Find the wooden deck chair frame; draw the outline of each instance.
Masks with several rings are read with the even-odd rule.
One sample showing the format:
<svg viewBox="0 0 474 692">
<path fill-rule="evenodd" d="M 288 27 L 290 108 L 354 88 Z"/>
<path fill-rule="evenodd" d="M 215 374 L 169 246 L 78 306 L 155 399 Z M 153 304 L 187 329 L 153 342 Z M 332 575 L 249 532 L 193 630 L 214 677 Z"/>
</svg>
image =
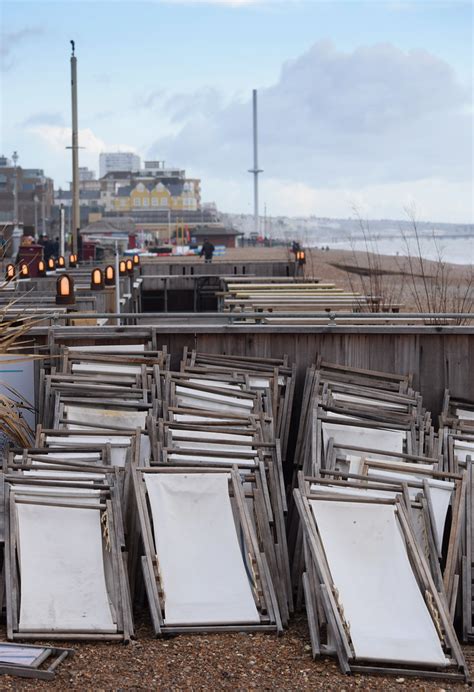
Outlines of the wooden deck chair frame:
<svg viewBox="0 0 474 692">
<path fill-rule="evenodd" d="M 351 427 L 358 427 L 370 429 L 387 430 L 398 430 L 406 433 L 406 454 L 413 454 L 413 430 L 402 425 L 394 425 L 383 424 L 375 421 L 357 420 L 346 418 L 336 418 L 327 417 L 324 410 L 316 405 L 313 407 L 313 418 L 312 422 L 313 430 L 312 438 L 314 442 L 311 453 L 311 475 L 317 475 L 318 470 L 322 468 L 326 468 L 326 456 L 323 452 L 324 448 L 324 444 L 322 428 L 322 422 L 330 423 Z M 306 468 L 304 471 L 306 473 L 310 470 Z M 336 439 L 333 443 L 337 443 Z"/>
<path fill-rule="evenodd" d="M 307 480 L 300 474 L 300 487 L 294 490 L 294 495 L 303 528 L 306 565 L 304 583 L 313 657 L 318 656 L 323 653 L 336 655 L 342 672 L 351 673 L 412 676 L 446 680 L 470 682 L 468 668 L 454 631 L 446 602 L 438 593 L 427 562 L 419 549 L 403 504 L 399 499 L 376 501 L 381 504 L 396 504 L 400 531 L 404 537 L 410 561 L 416 578 L 425 599 L 429 598 L 434 610 L 428 609 L 431 615 L 436 611 L 442 627 L 445 651 L 449 651 L 451 658 L 450 670 L 409 665 L 404 667 L 398 662 L 365 660 L 359 662 L 355 657 L 348 628 L 339 605 L 335 597 L 335 588 L 319 534 L 309 506 L 309 499 L 341 501 L 341 496 L 325 494 L 311 496 Z M 322 612 L 326 621 L 328 633 L 328 645 L 322 647 L 320 638 L 318 614 Z M 369 503 L 375 500 L 365 500 Z"/>
<path fill-rule="evenodd" d="M 73 447 L 57 447 L 51 448 L 47 447 L 16 449 L 10 450 L 3 460 L 3 472 L 7 473 L 8 469 L 19 468 L 28 465 L 34 466 L 35 461 L 45 465 L 58 466 L 58 470 L 66 466 L 73 468 L 89 467 L 93 468 L 96 464 L 102 467 L 106 466 L 110 468 L 110 445 L 102 445 L 96 446 L 89 444 L 77 449 Z M 85 453 L 98 454 L 100 458 L 95 462 L 84 460 L 80 455 Z M 69 456 L 63 460 L 56 457 L 62 453 Z M 77 457 L 71 457 L 73 453 L 77 453 Z M 56 456 L 50 457 L 51 453 Z"/>
<path fill-rule="evenodd" d="M 449 605 L 451 619 L 454 620 L 460 578 L 458 573 L 460 544 L 464 520 L 466 485 L 465 475 L 460 474 L 456 475 L 422 469 L 414 472 L 426 477 L 419 480 L 397 480 L 380 476 L 368 476 L 370 467 L 403 473 L 403 469 L 389 463 L 381 464 L 365 458 L 359 474 L 344 473 L 334 470 L 321 470 L 321 478 L 307 478 L 306 481 L 313 483 L 339 485 L 357 488 L 395 487 L 400 486 L 399 492 L 404 496 L 407 512 L 410 516 L 410 503 L 408 495 L 408 487 L 420 487 L 420 492 L 418 496 L 423 512 L 428 542 L 427 549 L 429 555 L 432 574 L 439 592 L 443 592 Z M 446 553 L 443 557 L 435 537 L 435 521 L 428 478 L 453 482 L 451 524 L 448 536 Z"/>
<path fill-rule="evenodd" d="M 58 479 L 41 481 L 29 479 L 22 475 L 10 474 L 5 479 L 5 574 L 7 629 L 7 639 L 12 640 L 28 639 L 33 640 L 50 639 L 67 640 L 107 640 L 128 642 L 134 635 L 133 621 L 129 588 L 125 564 L 126 556 L 121 507 L 113 474 L 108 476 L 108 485 L 100 487 L 103 492 L 100 504 L 96 507 L 71 503 L 67 505 L 87 507 L 91 511 L 100 511 L 102 516 L 106 518 L 108 529 L 108 540 L 110 546 L 113 584 L 108 585 L 109 597 L 113 603 L 117 619 L 117 633 L 110 634 L 81 631 L 27 631 L 19 629 L 19 611 L 21 595 L 21 579 L 19 571 L 18 542 L 19 538 L 15 507 L 18 500 L 13 497 L 11 489 L 17 483 L 23 485 L 33 485 L 37 488 L 43 488 L 45 494 L 39 502 L 43 504 L 58 505 L 53 494 L 47 499 L 47 489 L 56 483 Z M 64 484 L 64 488 L 77 488 L 91 489 L 84 483 L 76 482 Z M 22 500 L 20 502 L 37 504 L 38 500 Z"/>
<path fill-rule="evenodd" d="M 372 383 L 374 387 L 378 385 L 381 388 L 391 389 L 400 393 L 405 393 L 410 390 L 412 383 L 412 375 L 402 375 L 338 364 L 326 361 L 319 355 L 316 362 L 317 369 L 321 371 L 323 379 L 325 374 L 336 377 L 342 381 L 352 382 L 359 385 L 365 382 Z"/>
<path fill-rule="evenodd" d="M 162 468 L 134 469 L 133 474 L 137 514 L 139 519 L 143 550 L 144 554 L 141 559 L 142 569 L 153 628 L 157 636 L 165 636 L 169 634 L 242 631 L 275 631 L 280 633 L 283 628 L 276 592 L 271 578 L 267 557 L 260 549 L 257 536 L 245 498 L 245 495 L 237 466 L 230 471 L 229 492 L 234 499 L 234 507 L 238 516 L 246 549 L 251 557 L 252 565 L 256 580 L 254 595 L 261 619 L 260 624 L 244 626 L 238 623 L 193 625 L 187 626 L 166 626 L 163 616 L 163 595 L 159 575 L 159 557 L 156 552 L 151 514 L 148 502 L 144 474 L 149 473 L 229 473 L 229 469 L 201 468 L 193 469 L 174 466 L 170 468 Z M 261 501 L 258 496 L 255 505 Z"/>
<path fill-rule="evenodd" d="M 263 448 L 255 450 L 254 467 L 241 465 L 240 471 L 254 474 L 256 487 L 263 501 L 265 511 L 257 504 L 254 511 L 255 527 L 267 555 L 277 594 L 283 624 L 286 625 L 289 615 L 293 610 L 293 601 L 285 521 L 286 503 L 281 462 L 276 449 L 269 451 Z M 208 449 L 188 451 L 171 447 L 162 449 L 162 464 L 168 466 L 183 467 L 198 470 L 202 467 L 206 467 L 206 462 L 175 460 L 170 460 L 168 455 L 172 453 L 179 457 L 191 455 L 213 457 L 220 460 L 219 466 L 208 466 L 220 470 L 227 466 L 221 462 L 227 461 L 228 471 L 237 465 L 235 453 L 230 452 L 215 452 Z"/>
<path fill-rule="evenodd" d="M 53 680 L 55 676 L 55 672 L 59 665 L 69 656 L 73 656 L 75 652 L 74 649 L 69 649 L 36 645 L 20 644 L 21 650 L 31 651 L 36 650 L 40 652 L 34 661 L 29 664 L 11 663 L 0 661 L 0 675 L 8 675 L 25 678 L 49 681 Z M 19 645 L 5 642 L 2 642 L 0 646 L 8 651 L 8 648 L 17 649 Z"/>
<path fill-rule="evenodd" d="M 462 599 L 462 633 L 464 642 L 474 642 L 474 606 L 473 599 L 474 593 L 472 581 L 474 575 L 473 554 L 473 542 L 474 486 L 474 453 L 473 458 L 467 457 L 467 468 L 466 472 L 467 478 L 466 491 L 464 532 L 461 562 L 461 569 L 462 583 L 461 587 Z"/>
</svg>

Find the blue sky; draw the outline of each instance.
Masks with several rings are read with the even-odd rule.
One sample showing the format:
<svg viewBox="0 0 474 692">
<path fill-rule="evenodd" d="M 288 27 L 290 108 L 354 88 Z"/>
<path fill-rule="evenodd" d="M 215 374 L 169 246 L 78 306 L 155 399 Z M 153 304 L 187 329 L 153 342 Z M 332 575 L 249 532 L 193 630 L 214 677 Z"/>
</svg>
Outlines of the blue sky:
<svg viewBox="0 0 474 692">
<path fill-rule="evenodd" d="M 98 154 L 102 149 L 132 148 L 145 157 L 161 158 L 202 178 L 204 198 L 227 211 L 250 212 L 252 202 L 251 175 L 251 89 L 259 88 L 262 180 L 261 198 L 271 214 L 349 216 L 355 204 L 372 217 L 402 217 L 405 205 L 415 203 L 422 218 L 458 222 L 472 221 L 472 99 L 473 21 L 471 2 L 332 1 L 302 0 L 156 0 L 148 2 L 73 0 L 59 2 L 19 1 L 0 3 L 2 43 L 0 150 L 8 155 L 17 148 L 22 166 L 41 167 L 63 187 L 70 178 L 70 157 L 65 147 L 70 139 L 69 40 L 74 37 L 79 64 L 79 107 L 81 164 L 98 169 Z"/>
</svg>

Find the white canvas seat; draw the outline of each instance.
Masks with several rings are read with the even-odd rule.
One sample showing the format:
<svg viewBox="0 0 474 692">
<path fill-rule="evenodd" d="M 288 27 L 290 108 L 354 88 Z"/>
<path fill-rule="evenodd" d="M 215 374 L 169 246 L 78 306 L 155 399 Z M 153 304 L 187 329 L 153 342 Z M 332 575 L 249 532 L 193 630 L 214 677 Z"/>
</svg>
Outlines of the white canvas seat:
<svg viewBox="0 0 474 692">
<path fill-rule="evenodd" d="M 147 411 L 140 411 L 98 408 L 70 405 L 64 405 L 64 414 L 67 420 L 88 425 L 93 429 L 95 424 L 99 424 L 103 426 L 110 425 L 117 427 L 121 426 L 125 429 L 133 429 L 139 427 L 143 430 L 146 426 Z"/>
<path fill-rule="evenodd" d="M 358 503 L 318 500 L 310 500 L 310 505 L 324 548 L 332 578 L 346 619 L 350 627 L 350 635 L 357 660 L 390 661 L 416 665 L 446 666 L 449 662 L 441 647 L 439 637 L 413 572 L 396 518 L 395 505 Z"/>
<path fill-rule="evenodd" d="M 155 543 L 164 587 L 165 624 L 192 624 L 259 623 L 260 619 L 241 552 L 229 497 L 227 474 L 180 474 L 146 475 L 145 480 L 152 511 Z"/>
<path fill-rule="evenodd" d="M 357 446 L 378 449 L 388 452 L 403 453 L 406 436 L 406 432 L 402 430 L 393 430 L 377 428 L 363 427 L 355 425 L 345 425 L 326 422 L 322 422 L 322 428 L 324 448 L 326 449 L 330 438 L 333 438 L 335 444 L 340 447 L 346 446 Z"/>
<path fill-rule="evenodd" d="M 102 534 L 99 511 L 94 509 L 82 509 L 48 506 L 18 505 L 19 538 L 21 583 L 21 600 L 19 630 L 64 631 L 88 630 L 99 633 L 115 633 L 117 629 L 112 613 L 106 586 L 102 547 Z"/>
</svg>

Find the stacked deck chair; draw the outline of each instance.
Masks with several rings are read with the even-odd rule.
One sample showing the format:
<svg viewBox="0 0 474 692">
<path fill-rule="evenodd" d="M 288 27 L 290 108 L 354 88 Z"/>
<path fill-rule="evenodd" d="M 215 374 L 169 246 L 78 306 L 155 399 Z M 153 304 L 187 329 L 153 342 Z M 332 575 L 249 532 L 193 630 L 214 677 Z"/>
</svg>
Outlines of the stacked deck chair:
<svg viewBox="0 0 474 692">
<path fill-rule="evenodd" d="M 342 671 L 348 673 L 374 673 L 437 678 L 453 681 L 469 681 L 468 669 L 455 634 L 446 600 L 434 582 L 429 565 L 419 546 L 407 506 L 401 493 L 391 497 L 378 487 L 365 488 L 322 486 L 300 475 L 300 485 L 294 492 L 296 505 L 302 522 L 305 563 L 303 579 L 313 655 L 327 654 L 336 656 Z"/>
<path fill-rule="evenodd" d="M 466 478 L 465 509 L 465 518 L 462 528 L 461 550 L 458 556 L 459 560 L 461 580 L 461 586 L 459 590 L 458 613 L 462 622 L 463 641 L 468 642 L 474 641 L 474 593 L 473 589 L 474 569 L 474 537 L 473 533 L 474 515 L 474 402 L 453 399 L 446 390 L 442 414 L 440 418 L 440 430 L 439 434 L 443 461 L 445 470 L 465 474 Z"/>
<path fill-rule="evenodd" d="M 305 475 L 317 475 L 328 466 L 327 461 L 330 457 L 333 444 L 357 446 L 362 450 L 373 449 L 383 452 L 417 454 L 422 450 L 430 451 L 436 444 L 429 417 L 421 405 L 421 397 L 411 389 L 411 377 L 345 367 L 319 360 L 316 365 L 308 369 L 303 394 L 301 416 L 294 458 L 293 487 L 297 485 L 297 474 L 301 469 Z M 289 540 L 292 559 L 293 583 L 298 592 L 298 604 L 301 605 L 302 589 L 301 576 L 302 556 L 302 538 L 298 512 L 292 511 L 289 522 Z"/>
<path fill-rule="evenodd" d="M 467 678 L 467 669 L 453 629 L 460 580 L 459 557 L 465 512 L 466 474 L 445 470 L 438 437 L 432 429 L 430 414 L 423 408 L 421 396 L 411 388 L 411 378 L 338 366 L 321 361 L 307 373 L 295 460 L 294 504 L 288 533 L 293 557 L 293 581 L 299 604 L 304 600 L 309 620 L 313 654 L 331 653 L 337 656 L 342 669 L 347 672 L 368 671 L 441 676 L 450 679 Z"/>
<path fill-rule="evenodd" d="M 212 379 L 226 381 L 230 378 L 241 384 L 245 384 L 249 390 L 254 392 L 270 390 L 273 429 L 270 434 L 278 441 L 278 446 L 284 463 L 287 457 L 288 441 L 293 404 L 296 378 L 296 364 L 290 365 L 286 355 L 281 359 L 262 359 L 240 356 L 227 356 L 201 353 L 185 348 L 181 365 L 181 371 L 197 377 L 203 376 Z"/>
<path fill-rule="evenodd" d="M 154 418 L 159 399 L 156 387 L 162 368 L 168 367 L 168 356 L 162 352 L 147 350 L 138 345 L 128 353 L 122 346 L 58 348 L 49 365 L 41 372 L 39 398 L 39 420 L 34 449 L 12 450 L 5 469 L 5 570 L 8 638 L 72 638 L 128 640 L 133 636 L 130 587 L 128 578 L 129 556 L 125 533 L 129 519 L 131 467 L 148 461 L 153 444 L 147 431 L 155 431 Z"/>
<path fill-rule="evenodd" d="M 321 283 L 313 281 L 297 282 L 291 283 L 287 282 L 279 283 L 275 282 L 255 281 L 251 283 L 234 280 L 227 282 L 225 291 L 219 294 L 220 306 L 223 311 L 256 312 L 271 313 L 288 312 L 292 310 L 305 311 L 320 311 L 331 310 L 360 311 L 369 305 L 366 297 L 356 292 L 345 291 L 331 283 Z"/>
<path fill-rule="evenodd" d="M 163 351 L 146 351 L 127 353 L 121 348 L 114 352 L 109 345 L 107 351 L 73 348 L 61 348 L 60 374 L 53 371 L 42 378 L 40 391 L 43 404 L 42 419 L 47 427 L 63 430 L 75 431 L 77 435 L 88 435 L 89 431 L 103 432 L 105 439 L 110 432 L 119 432 L 125 436 L 134 434 L 138 428 L 141 432 L 139 456 L 143 459 L 149 456 L 153 443 L 151 437 L 157 427 L 152 423 L 159 413 L 157 408 L 160 396 L 156 389 L 161 369 L 167 367 L 169 358 Z"/>
<path fill-rule="evenodd" d="M 126 567 L 126 557 L 122 515 L 119 470 L 108 465 L 102 447 L 79 451 L 34 449 L 10 454 L 4 470 L 5 532 L 5 570 L 7 633 L 8 639 L 88 639 L 128 641 L 133 634 L 133 625 Z"/>
<path fill-rule="evenodd" d="M 446 389 L 443 404 L 443 408 L 441 416 L 441 424 L 455 427 L 461 430 L 465 427 L 469 430 L 469 428 L 474 428 L 474 402 L 464 399 L 459 399 L 453 398 L 448 390 Z"/>
<path fill-rule="evenodd" d="M 273 364 L 262 363 L 261 373 L 255 358 L 250 365 L 255 388 L 250 387 L 248 373 L 240 370 L 240 365 L 222 358 L 217 368 L 208 363 L 204 372 L 187 372 L 187 366 L 194 368 L 185 352 L 180 372 L 162 374 L 163 416 L 158 423 L 158 449 L 150 466 L 135 470 L 135 489 L 143 551 L 141 561 L 151 614 L 157 636 L 165 633 L 267 629 L 281 631 L 292 609 L 290 577 L 284 520 L 286 507 L 280 451 L 274 436 L 274 391 L 269 380 L 273 378 Z M 289 383 L 277 382 L 278 390 Z"/>
<path fill-rule="evenodd" d="M 123 469 L 124 473 L 120 474 L 122 507 L 127 533 L 135 520 L 129 513 L 132 489 L 130 468 L 134 465 L 149 462 L 150 455 L 156 447 L 156 423 L 161 395 L 157 388 L 160 382 L 160 372 L 169 366 L 169 357 L 165 351 L 150 350 L 137 345 L 129 347 L 108 345 L 92 347 L 59 347 L 58 357 L 59 365 L 48 373 L 43 373 L 40 390 L 42 406 L 42 419 L 46 425 L 37 429 L 37 445 L 50 447 L 63 446 L 78 448 L 90 444 L 103 445 L 108 451 L 112 466 Z M 137 547 L 130 543 L 129 560 L 133 563 Z M 130 571 L 131 589 L 135 589 L 135 573 Z"/>
</svg>

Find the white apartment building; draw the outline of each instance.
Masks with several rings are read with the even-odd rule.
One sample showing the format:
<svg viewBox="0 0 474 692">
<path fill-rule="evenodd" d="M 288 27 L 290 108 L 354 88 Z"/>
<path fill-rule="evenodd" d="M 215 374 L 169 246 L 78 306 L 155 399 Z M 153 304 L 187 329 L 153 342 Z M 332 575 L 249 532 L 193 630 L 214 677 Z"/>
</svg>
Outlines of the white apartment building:
<svg viewBox="0 0 474 692">
<path fill-rule="evenodd" d="M 104 152 L 99 155 L 99 164 L 100 176 L 101 178 L 109 172 L 123 171 L 134 172 L 140 171 L 141 161 L 139 156 L 131 152 Z"/>
<path fill-rule="evenodd" d="M 90 170 L 88 167 L 79 167 L 79 181 L 82 182 L 87 182 L 95 180 L 95 171 Z"/>
</svg>

